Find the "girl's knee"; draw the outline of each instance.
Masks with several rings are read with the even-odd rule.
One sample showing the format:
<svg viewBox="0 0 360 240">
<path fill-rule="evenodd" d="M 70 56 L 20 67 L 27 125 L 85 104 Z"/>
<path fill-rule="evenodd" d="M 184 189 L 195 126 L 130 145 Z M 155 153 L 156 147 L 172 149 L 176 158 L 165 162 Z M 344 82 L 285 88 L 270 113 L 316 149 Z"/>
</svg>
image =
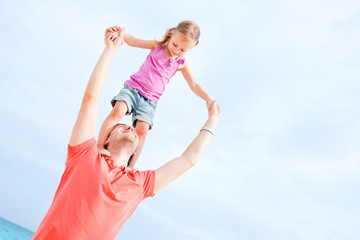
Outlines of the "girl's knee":
<svg viewBox="0 0 360 240">
<path fill-rule="evenodd" d="M 142 138 L 140 137 L 144 137 L 146 136 L 148 132 L 150 127 L 148 123 L 140 121 L 137 121 L 136 127 L 136 131 L 139 137 Z"/>
<path fill-rule="evenodd" d="M 126 103 L 125 103 L 121 101 L 117 101 L 110 114 L 114 117 L 117 118 L 122 118 L 125 114 L 127 111 L 127 107 Z"/>
</svg>

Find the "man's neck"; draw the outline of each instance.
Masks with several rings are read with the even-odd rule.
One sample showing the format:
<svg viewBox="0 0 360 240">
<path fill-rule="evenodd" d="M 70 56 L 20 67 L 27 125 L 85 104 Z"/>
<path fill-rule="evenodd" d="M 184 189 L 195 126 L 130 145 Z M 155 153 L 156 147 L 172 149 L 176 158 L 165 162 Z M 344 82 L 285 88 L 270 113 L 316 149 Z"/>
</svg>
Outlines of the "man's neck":
<svg viewBox="0 0 360 240">
<path fill-rule="evenodd" d="M 113 161 L 114 166 L 119 167 L 119 166 L 123 166 L 127 167 L 129 160 L 131 156 L 132 155 L 126 152 L 118 151 L 111 151 L 110 149 L 111 157 L 111 158 Z"/>
</svg>

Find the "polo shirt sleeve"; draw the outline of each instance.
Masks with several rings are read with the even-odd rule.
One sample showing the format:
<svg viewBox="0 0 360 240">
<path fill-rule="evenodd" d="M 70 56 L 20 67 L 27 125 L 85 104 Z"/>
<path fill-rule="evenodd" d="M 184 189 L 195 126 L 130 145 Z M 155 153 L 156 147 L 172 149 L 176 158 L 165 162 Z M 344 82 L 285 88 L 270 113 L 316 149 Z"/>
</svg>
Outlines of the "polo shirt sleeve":
<svg viewBox="0 0 360 240">
<path fill-rule="evenodd" d="M 68 150 L 67 159 L 65 163 L 66 167 L 67 166 L 77 160 L 81 159 L 85 159 L 94 155 L 96 155 L 98 154 L 98 150 L 97 145 L 95 138 L 92 138 L 78 145 L 74 146 L 72 146 L 68 145 Z"/>
<path fill-rule="evenodd" d="M 156 194 L 154 194 L 155 174 L 155 171 L 153 170 L 148 170 L 146 171 L 137 171 L 138 179 L 138 180 L 142 187 L 143 193 L 143 199 L 147 198 L 148 197 L 152 197 Z"/>
</svg>

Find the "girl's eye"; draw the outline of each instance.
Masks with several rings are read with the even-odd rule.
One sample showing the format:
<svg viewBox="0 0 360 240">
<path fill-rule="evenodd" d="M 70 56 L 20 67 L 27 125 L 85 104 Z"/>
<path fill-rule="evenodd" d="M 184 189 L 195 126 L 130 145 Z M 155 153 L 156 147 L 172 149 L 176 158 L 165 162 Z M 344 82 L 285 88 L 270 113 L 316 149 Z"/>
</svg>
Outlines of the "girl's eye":
<svg viewBox="0 0 360 240">
<path fill-rule="evenodd" d="M 176 47 L 178 46 L 174 43 L 172 44 Z"/>
</svg>

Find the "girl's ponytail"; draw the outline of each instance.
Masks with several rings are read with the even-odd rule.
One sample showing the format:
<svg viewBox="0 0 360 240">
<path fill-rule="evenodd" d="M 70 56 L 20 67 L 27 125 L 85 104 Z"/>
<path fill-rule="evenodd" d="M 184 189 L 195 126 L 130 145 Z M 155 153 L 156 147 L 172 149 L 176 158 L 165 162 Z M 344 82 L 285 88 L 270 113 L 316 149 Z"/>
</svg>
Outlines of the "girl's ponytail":
<svg viewBox="0 0 360 240">
<path fill-rule="evenodd" d="M 157 45 L 161 45 L 165 44 L 170 40 L 172 36 L 175 32 L 176 28 L 174 27 L 169 29 L 168 29 L 163 37 L 163 39 L 159 41 L 155 40 L 157 39 L 154 40 Z"/>
</svg>

